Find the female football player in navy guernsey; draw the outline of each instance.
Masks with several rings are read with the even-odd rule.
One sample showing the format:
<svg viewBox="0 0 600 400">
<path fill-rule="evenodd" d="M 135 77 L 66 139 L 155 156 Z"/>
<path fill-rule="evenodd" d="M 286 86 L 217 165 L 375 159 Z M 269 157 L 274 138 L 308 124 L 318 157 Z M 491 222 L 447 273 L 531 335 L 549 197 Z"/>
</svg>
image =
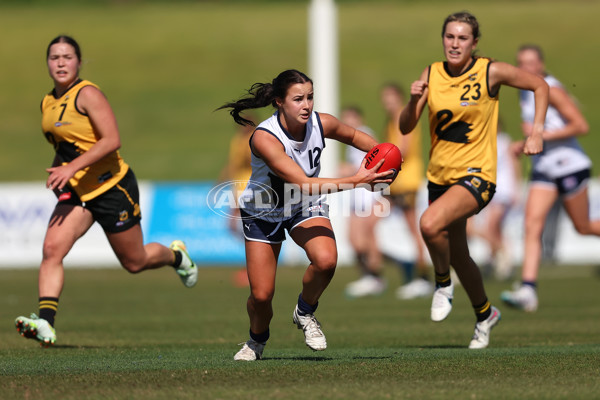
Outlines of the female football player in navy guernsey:
<svg viewBox="0 0 600 400">
<path fill-rule="evenodd" d="M 549 105 L 543 134 L 544 144 L 544 151 L 532 159 L 531 178 L 525 212 L 524 256 L 522 271 L 522 283 L 515 291 L 504 291 L 501 296 L 502 300 L 512 306 L 530 312 L 536 311 L 538 307 L 537 280 L 542 253 L 542 233 L 549 213 L 554 203 L 559 198 L 577 233 L 600 236 L 600 219 L 590 220 L 589 210 L 588 187 L 592 163 L 578 142 L 577 137 L 587 134 L 589 129 L 588 123 L 575 102 L 556 78 L 546 72 L 543 53 L 540 47 L 533 45 L 526 45 L 519 49 L 517 56 L 518 67 L 543 78 L 550 86 Z M 533 99 L 529 92 L 521 92 L 520 100 L 523 132 L 529 131 L 533 114 Z"/>
<path fill-rule="evenodd" d="M 79 78 L 81 63 L 80 47 L 75 40 L 67 36 L 59 36 L 51 41 L 47 49 L 47 64 L 50 76 L 54 83 L 54 89 L 41 100 L 42 126 L 45 137 L 55 150 L 54 164 L 47 169 L 48 175 L 46 186 L 57 194 L 58 200 L 48 225 L 43 245 L 42 260 L 39 273 L 39 316 L 18 317 L 15 322 L 18 331 L 25 337 L 37 340 L 43 345 L 53 344 L 56 339 L 54 321 L 64 281 L 63 260 L 77 240 L 97 221 L 105 232 L 107 238 L 119 261 L 127 271 L 134 273 L 170 265 L 174 267 L 186 287 L 196 284 L 198 273 L 197 267 L 188 255 L 184 244 L 176 239 L 169 248 L 157 243 L 149 243 L 144 246 L 140 222 L 141 218 L 137 180 L 132 171 L 119 155 L 120 137 L 115 117 L 106 97 L 93 83 Z"/>
<path fill-rule="evenodd" d="M 296 70 L 285 70 L 270 83 L 255 83 L 248 92 L 248 96 L 224 105 L 220 109 L 227 108 L 238 124 L 252 124 L 240 115 L 242 111 L 271 105 L 277 110 L 270 118 L 259 124 L 250 140 L 252 173 L 249 183 L 240 197 L 240 204 L 245 242 L 247 270 L 251 292 L 246 304 L 250 320 L 250 338 L 235 356 L 235 360 L 253 361 L 262 358 L 263 349 L 269 337 L 269 325 L 273 315 L 272 305 L 278 256 L 287 230 L 292 239 L 305 251 L 310 263 L 303 277 L 303 286 L 293 313 L 293 321 L 304 333 L 306 345 L 317 352 L 327 347 L 326 339 L 315 316 L 319 298 L 333 277 L 337 262 L 337 252 L 334 234 L 328 216 L 328 208 L 320 193 L 349 189 L 361 184 L 389 183 L 388 172 L 376 172 L 383 160 L 368 171 L 363 163 L 355 175 L 343 178 L 319 178 L 320 158 L 325 145 L 324 137 L 334 139 L 367 152 L 378 143 L 371 136 L 342 123 L 333 116 L 313 111 L 313 84 L 310 78 Z"/>
<path fill-rule="evenodd" d="M 548 102 L 548 86 L 541 78 L 508 64 L 473 55 L 480 36 L 479 25 L 475 17 L 467 12 L 460 12 L 447 17 L 443 24 L 442 40 L 446 61 L 434 63 L 423 70 L 420 78 L 411 85 L 411 100 L 400 116 L 400 130 L 407 135 L 415 126 L 427 103 L 429 110 L 429 119 L 431 142 L 430 159 L 427 172 L 430 205 L 421 217 L 420 228 L 435 268 L 436 286 L 432 301 L 431 316 L 432 321 L 443 321 L 452 310 L 453 284 L 450 277 L 450 265 L 454 268 L 473 306 L 477 320 L 469 348 L 478 349 L 488 347 L 490 330 L 500 321 L 500 312 L 489 303 L 479 269 L 470 256 L 467 244 L 466 227 L 467 218 L 477 213 L 489 203 L 495 191 L 497 155 L 496 148 L 499 91 L 502 84 L 534 92 L 535 112 L 530 133 L 523 148 L 526 155 L 541 153 L 543 144 L 542 135 Z"/>
</svg>

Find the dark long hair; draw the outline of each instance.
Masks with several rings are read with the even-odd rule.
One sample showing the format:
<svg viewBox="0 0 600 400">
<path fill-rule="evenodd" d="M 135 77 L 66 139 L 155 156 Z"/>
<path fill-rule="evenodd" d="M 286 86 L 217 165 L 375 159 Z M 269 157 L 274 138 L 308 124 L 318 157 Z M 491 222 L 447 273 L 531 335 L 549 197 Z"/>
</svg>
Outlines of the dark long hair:
<svg viewBox="0 0 600 400">
<path fill-rule="evenodd" d="M 237 124 L 255 126 L 254 122 L 239 115 L 245 110 L 261 108 L 270 105 L 277 108 L 276 99 L 281 99 L 285 98 L 288 89 L 293 84 L 310 82 L 312 85 L 312 81 L 306 74 L 294 69 L 282 71 L 271 83 L 255 83 L 247 90 L 247 94 L 243 97 L 235 101 L 227 103 L 216 109 L 218 110 L 225 109 L 230 109 L 229 113 Z"/>
<path fill-rule="evenodd" d="M 56 37 L 48 44 L 46 58 L 48 58 L 51 46 L 54 44 L 59 43 L 66 43 L 72 46 L 79 61 L 81 61 L 81 52 L 79 44 L 72 37 L 65 35 L 60 35 Z"/>
</svg>

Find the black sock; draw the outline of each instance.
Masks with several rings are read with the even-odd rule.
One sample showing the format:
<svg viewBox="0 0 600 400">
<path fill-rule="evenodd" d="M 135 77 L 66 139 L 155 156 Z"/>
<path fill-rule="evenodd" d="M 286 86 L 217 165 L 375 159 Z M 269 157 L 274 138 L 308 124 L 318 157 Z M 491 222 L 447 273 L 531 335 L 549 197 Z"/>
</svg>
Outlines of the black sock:
<svg viewBox="0 0 600 400">
<path fill-rule="evenodd" d="M 533 288 L 535 290 L 537 287 L 537 283 L 534 281 L 522 281 L 522 285 L 525 286 L 529 286 Z"/>
<path fill-rule="evenodd" d="M 270 336 L 270 332 L 268 328 L 265 332 L 258 334 L 253 333 L 251 330 L 249 331 L 250 337 L 253 340 L 259 343 L 264 344 L 266 343 Z"/>
<path fill-rule="evenodd" d="M 450 271 L 449 271 L 444 274 L 440 274 L 437 272 L 435 272 L 435 275 L 436 287 L 445 287 L 450 286 L 451 282 Z"/>
<path fill-rule="evenodd" d="M 55 320 L 55 316 L 57 312 L 58 304 L 58 298 L 52 297 L 39 297 L 39 318 L 46 320 L 51 326 L 54 326 Z"/>
<path fill-rule="evenodd" d="M 174 261 L 173 266 L 174 268 L 178 268 L 181 264 L 182 260 L 182 256 L 181 252 L 176 250 L 172 250 L 174 255 Z"/>
<path fill-rule="evenodd" d="M 406 283 L 410 283 L 414 278 L 415 267 L 415 263 L 410 261 L 406 261 L 398 260 L 399 265 L 402 270 L 404 274 L 404 282 Z"/>
<path fill-rule="evenodd" d="M 356 256 L 357 262 L 360 270 L 363 275 L 366 275 L 370 273 L 369 269 L 367 265 L 367 254 L 365 253 L 357 253 Z"/>
<path fill-rule="evenodd" d="M 486 301 L 480 305 L 473 305 L 474 310 L 477 318 L 477 322 L 480 322 L 487 319 L 490 316 L 491 312 L 491 306 L 488 300 L 486 298 Z"/>
<path fill-rule="evenodd" d="M 312 305 L 309 304 L 304 301 L 302 297 L 302 293 L 301 292 L 298 298 L 298 306 L 299 314 L 302 316 L 309 314 L 314 314 L 317 308 L 319 303 L 317 302 L 316 304 Z"/>
</svg>

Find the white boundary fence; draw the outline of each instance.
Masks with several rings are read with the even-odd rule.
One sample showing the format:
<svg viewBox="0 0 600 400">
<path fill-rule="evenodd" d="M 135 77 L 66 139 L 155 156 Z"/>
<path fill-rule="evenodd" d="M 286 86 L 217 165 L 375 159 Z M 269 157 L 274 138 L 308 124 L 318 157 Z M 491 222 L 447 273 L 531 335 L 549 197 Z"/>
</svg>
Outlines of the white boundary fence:
<svg viewBox="0 0 600 400">
<path fill-rule="evenodd" d="M 206 204 L 206 194 L 212 186 L 212 182 L 188 183 L 162 183 L 140 182 L 140 191 L 144 232 L 146 241 L 158 241 L 168 245 L 172 239 L 179 238 L 187 242 L 193 258 L 201 265 L 242 265 L 244 261 L 243 240 L 229 230 L 229 220 L 212 212 Z M 42 244 L 46 226 L 56 201 L 53 194 L 45 188 L 43 182 L 0 184 L 0 269 L 36 267 L 40 264 Z M 573 264 L 600 263 L 600 238 L 580 236 L 575 232 L 571 223 L 563 212 L 559 220 L 557 245 L 555 251 L 557 262 Z M 118 263 L 100 227 L 96 223 L 90 230 L 75 246 L 65 261 L 66 267 L 117 267 Z M 381 248 L 387 253 L 403 259 L 412 259 L 415 247 L 401 215 L 395 210 L 390 216 L 382 219 L 377 228 L 377 235 Z M 351 248 L 347 239 L 347 225 L 346 208 L 350 192 L 329 195 L 332 222 L 338 243 L 340 265 L 352 264 L 354 260 Z M 522 257 L 523 247 L 522 240 L 523 220 L 522 207 L 517 207 L 510 212 L 505 223 L 505 236 L 512 250 L 513 261 L 518 265 Z M 289 238 L 284 244 L 281 259 L 282 265 L 304 264 L 308 261 L 301 250 Z M 594 179 L 590 184 L 590 215 L 595 218 L 600 218 L 600 181 Z M 487 256 L 487 247 L 481 240 L 473 239 L 471 243 L 472 256 L 478 261 L 483 261 Z M 418 196 L 419 212 L 426 208 L 426 191 L 423 187 Z"/>
</svg>

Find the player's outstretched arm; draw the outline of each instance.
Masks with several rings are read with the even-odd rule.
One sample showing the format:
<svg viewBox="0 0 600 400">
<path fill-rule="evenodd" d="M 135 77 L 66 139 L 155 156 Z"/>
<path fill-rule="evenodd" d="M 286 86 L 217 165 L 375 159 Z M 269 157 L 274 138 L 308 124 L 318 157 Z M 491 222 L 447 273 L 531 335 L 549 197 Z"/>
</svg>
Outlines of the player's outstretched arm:
<svg viewBox="0 0 600 400">
<path fill-rule="evenodd" d="M 523 152 L 527 155 L 539 154 L 543 149 L 543 139 L 544 125 L 549 98 L 549 88 L 546 82 L 540 77 L 525 71 L 512 65 L 502 62 L 493 62 L 489 68 L 489 85 L 492 93 L 497 93 L 501 85 L 505 85 L 524 90 L 529 90 L 534 92 L 535 100 L 535 112 L 533 125 L 530 133 L 526 140 Z"/>
<path fill-rule="evenodd" d="M 307 177 L 301 167 L 297 164 L 288 156 L 279 140 L 269 133 L 258 129 L 254 134 L 251 146 L 254 153 L 263 159 L 272 171 L 286 182 L 300 187 L 305 194 L 314 194 L 324 192 L 330 193 L 339 191 L 352 189 L 357 186 L 362 184 L 391 183 L 391 179 L 387 179 L 389 172 L 376 172 L 383 163 L 383 160 L 373 168 L 367 170 L 364 166 L 364 162 L 355 175 L 347 177 L 335 178 L 319 178 Z"/>
</svg>

